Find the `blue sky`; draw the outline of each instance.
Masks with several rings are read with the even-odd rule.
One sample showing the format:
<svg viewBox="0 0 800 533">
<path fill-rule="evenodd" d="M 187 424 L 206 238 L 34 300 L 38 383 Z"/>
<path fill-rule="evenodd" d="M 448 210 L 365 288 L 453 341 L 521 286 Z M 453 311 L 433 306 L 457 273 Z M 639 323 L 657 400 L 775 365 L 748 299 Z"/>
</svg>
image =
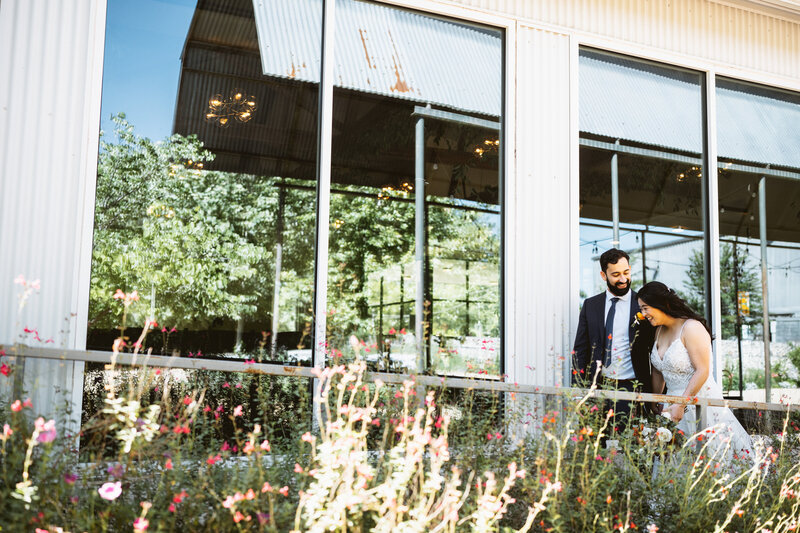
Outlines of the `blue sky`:
<svg viewBox="0 0 800 533">
<path fill-rule="evenodd" d="M 156 140 L 165 138 L 171 134 L 180 72 L 180 57 L 197 0 L 109 0 L 108 4 L 101 113 L 101 129 L 110 134 L 113 130 L 110 116 L 119 112 L 125 112 L 129 121 L 134 125 L 138 134 Z"/>
</svg>

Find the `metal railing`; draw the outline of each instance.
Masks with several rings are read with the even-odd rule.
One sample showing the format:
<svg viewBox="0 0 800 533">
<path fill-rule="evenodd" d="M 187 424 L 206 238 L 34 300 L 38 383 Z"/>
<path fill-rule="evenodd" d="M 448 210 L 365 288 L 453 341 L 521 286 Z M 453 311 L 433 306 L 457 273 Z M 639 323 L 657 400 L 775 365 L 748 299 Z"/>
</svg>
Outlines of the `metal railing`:
<svg viewBox="0 0 800 533">
<path fill-rule="evenodd" d="M 377 372 L 365 372 L 364 381 L 380 380 L 389 384 L 399 384 L 411 380 L 419 387 L 464 389 L 480 391 L 553 396 L 580 397 L 641 402 L 663 402 L 697 407 L 700 427 L 707 427 L 707 408 L 715 407 L 785 413 L 800 412 L 800 405 L 695 397 L 691 398 L 669 395 L 609 390 L 530 385 L 483 379 Z M 239 360 L 211 359 L 152 355 L 144 353 L 117 353 L 102 351 L 87 351 L 17 345 L 0 345 L 0 350 L 5 350 L 8 358 L 37 358 L 64 361 L 101 363 L 135 367 L 149 367 L 192 370 L 201 370 L 271 376 L 283 376 L 312 379 L 316 378 L 313 367 L 263 363 L 250 363 Z"/>
</svg>

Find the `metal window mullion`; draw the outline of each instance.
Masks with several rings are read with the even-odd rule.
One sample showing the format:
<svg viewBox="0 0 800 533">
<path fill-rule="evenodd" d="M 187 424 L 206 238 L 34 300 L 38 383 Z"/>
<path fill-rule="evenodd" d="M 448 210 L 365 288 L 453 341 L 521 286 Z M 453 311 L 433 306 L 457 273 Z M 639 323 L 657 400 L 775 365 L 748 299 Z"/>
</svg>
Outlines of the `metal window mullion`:
<svg viewBox="0 0 800 533">
<path fill-rule="evenodd" d="M 706 216 L 708 227 L 707 237 L 710 241 L 705 245 L 708 252 L 708 259 L 705 267 L 710 270 L 707 279 L 710 283 L 711 326 L 717 340 L 713 342 L 712 356 L 713 358 L 712 373 L 721 384 L 722 366 L 719 361 L 720 352 L 717 341 L 721 339 L 721 270 L 720 260 L 721 256 L 719 228 L 719 203 L 718 170 L 716 86 L 716 76 L 714 71 L 708 71 L 706 75 L 705 94 L 705 112 L 704 116 L 706 136 L 706 167 L 703 171 L 706 177 L 707 202 L 706 206 L 707 212 Z"/>
<path fill-rule="evenodd" d="M 315 367 L 323 366 L 325 362 L 327 335 L 327 295 L 330 209 L 332 124 L 333 110 L 333 76 L 334 54 L 335 0 L 323 0 L 322 38 L 321 49 L 321 68 L 319 114 L 317 186 L 317 235 L 315 259 L 314 326 L 312 361 Z"/>
</svg>

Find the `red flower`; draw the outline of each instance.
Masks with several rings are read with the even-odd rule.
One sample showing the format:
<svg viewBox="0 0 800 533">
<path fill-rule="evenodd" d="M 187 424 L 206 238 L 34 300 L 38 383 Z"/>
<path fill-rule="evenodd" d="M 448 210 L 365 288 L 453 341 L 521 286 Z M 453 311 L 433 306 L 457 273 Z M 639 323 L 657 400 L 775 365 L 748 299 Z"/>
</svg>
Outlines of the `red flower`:
<svg viewBox="0 0 800 533">
<path fill-rule="evenodd" d="M 8 376 L 10 372 L 10 367 L 8 367 L 4 362 L 1 366 L 0 364 L 0 374 L 3 374 L 4 376 Z"/>
</svg>

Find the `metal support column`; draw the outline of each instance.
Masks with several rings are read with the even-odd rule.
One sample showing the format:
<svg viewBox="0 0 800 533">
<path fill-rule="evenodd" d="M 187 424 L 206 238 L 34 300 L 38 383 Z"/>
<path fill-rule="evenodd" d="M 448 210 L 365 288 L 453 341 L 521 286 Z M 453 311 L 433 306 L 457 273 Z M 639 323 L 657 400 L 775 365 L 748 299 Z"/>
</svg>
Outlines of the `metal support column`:
<svg viewBox="0 0 800 533">
<path fill-rule="evenodd" d="M 612 243 L 613 247 L 620 247 L 620 235 L 619 226 L 620 222 L 619 215 L 619 188 L 618 165 L 618 153 L 615 149 L 611 157 L 611 185 L 612 207 L 613 234 Z M 616 148 L 621 144 L 618 138 L 614 144 Z"/>
<path fill-rule="evenodd" d="M 768 298 L 768 289 L 767 246 L 766 196 L 766 179 L 763 175 L 759 182 L 758 196 L 759 202 L 759 226 L 761 258 L 762 298 L 762 309 L 765 373 L 765 402 L 771 402 L 771 373 L 770 350 L 770 328 Z"/>
<path fill-rule="evenodd" d="M 424 303 L 425 295 L 425 283 L 426 275 L 425 252 L 426 245 L 425 196 L 424 156 L 425 142 L 424 118 L 417 117 L 415 136 L 416 141 L 415 152 L 415 275 L 417 283 L 416 291 L 415 312 L 416 364 L 416 371 L 422 373 L 425 369 L 425 307 Z"/>
<path fill-rule="evenodd" d="M 280 321 L 280 300 L 281 280 L 284 218 L 285 200 L 286 190 L 281 183 L 279 190 L 279 204 L 277 218 L 276 231 L 275 265 L 273 299 L 273 306 L 271 340 L 271 346 L 270 353 L 272 358 L 275 359 L 277 348 L 277 338 Z"/>
</svg>

